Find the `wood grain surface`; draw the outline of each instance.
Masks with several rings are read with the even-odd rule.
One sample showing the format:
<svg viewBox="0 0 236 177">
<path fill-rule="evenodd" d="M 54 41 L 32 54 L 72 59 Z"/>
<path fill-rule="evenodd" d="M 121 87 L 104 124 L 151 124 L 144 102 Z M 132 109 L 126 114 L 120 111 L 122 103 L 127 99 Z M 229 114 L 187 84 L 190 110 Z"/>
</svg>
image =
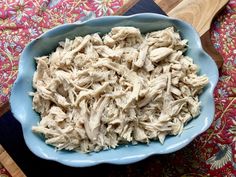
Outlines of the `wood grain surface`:
<svg viewBox="0 0 236 177">
<path fill-rule="evenodd" d="M 140 0 L 129 0 L 125 5 L 117 10 L 113 15 L 122 15 L 126 12 L 138 2 Z"/>
<path fill-rule="evenodd" d="M 185 21 L 193 25 L 200 35 L 201 36 L 210 29 L 211 23 L 216 14 L 225 6 L 228 1 L 229 0 L 182 0 L 177 6 L 172 9 L 167 13 L 169 16 L 184 20 Z"/>
<path fill-rule="evenodd" d="M 212 21 L 214 18 L 227 3 L 230 0 L 155 0 L 155 1 L 168 15 L 168 16 L 180 19 L 185 21 L 191 24 L 198 32 L 201 37 L 201 39 L 202 45 L 204 49 L 215 61 L 219 69 L 223 64 L 223 59 L 221 55 L 216 51 L 211 41 L 210 36 L 210 28 Z"/>
<path fill-rule="evenodd" d="M 156 4 L 159 4 L 157 5 L 163 9 L 161 10 L 164 10 L 168 15 L 168 11 L 169 12 L 173 9 L 180 3 L 184 0 L 155 0 Z"/>
<path fill-rule="evenodd" d="M 25 175 L 18 166 L 9 155 L 0 144 L 0 161 L 1 163 L 6 169 L 10 174 L 13 177 L 25 177 Z"/>
<path fill-rule="evenodd" d="M 8 111 L 9 111 L 10 107 L 9 102 L 7 102 L 3 104 L 0 104 L 0 119 L 2 115 Z"/>
</svg>

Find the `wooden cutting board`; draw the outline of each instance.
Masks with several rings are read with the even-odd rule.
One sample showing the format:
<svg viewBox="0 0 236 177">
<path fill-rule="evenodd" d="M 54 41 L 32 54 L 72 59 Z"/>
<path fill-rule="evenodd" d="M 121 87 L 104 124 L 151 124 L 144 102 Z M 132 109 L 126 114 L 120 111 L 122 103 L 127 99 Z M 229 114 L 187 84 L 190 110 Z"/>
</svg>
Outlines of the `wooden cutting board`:
<svg viewBox="0 0 236 177">
<path fill-rule="evenodd" d="M 210 34 L 210 28 L 212 21 L 219 11 L 226 5 L 229 0 L 154 0 L 155 2 L 168 16 L 176 18 L 181 19 L 191 24 L 198 32 L 201 38 L 202 45 L 204 49 L 215 61 L 219 69 L 221 67 L 223 63 L 223 59 L 220 54 L 216 51 L 211 41 Z M 132 7 L 137 3 L 139 3 L 139 1 L 137 0 L 133 0 L 126 4 L 126 6 L 122 9 L 120 10 L 115 14 L 120 15 L 124 14 L 124 11 L 126 11 Z M 147 4 L 149 0 L 146 0 Z M 149 12 L 149 9 L 147 9 L 147 12 Z"/>
<path fill-rule="evenodd" d="M 10 174 L 13 177 L 26 177 L 25 175 L 14 161 L 0 144 L 0 162 L 6 169 Z M 1 176 L 4 177 L 4 176 L 5 175 Z"/>
</svg>

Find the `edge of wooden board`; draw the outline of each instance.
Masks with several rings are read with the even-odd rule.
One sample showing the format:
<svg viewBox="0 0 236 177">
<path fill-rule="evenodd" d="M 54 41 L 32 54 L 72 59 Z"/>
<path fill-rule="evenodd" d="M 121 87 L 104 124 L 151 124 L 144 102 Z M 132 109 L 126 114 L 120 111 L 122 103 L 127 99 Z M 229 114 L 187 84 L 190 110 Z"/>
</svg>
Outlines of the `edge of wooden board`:
<svg viewBox="0 0 236 177">
<path fill-rule="evenodd" d="M 6 112 L 10 110 L 10 108 L 9 101 L 1 105 L 0 106 L 0 120 L 2 115 L 3 116 Z"/>
<path fill-rule="evenodd" d="M 219 1 L 219 6 L 215 6 L 217 7 L 211 12 L 213 13 L 212 16 L 209 16 L 209 19 L 205 21 L 206 28 L 204 28 L 206 31 L 200 28 L 198 30 L 195 26 L 195 29 L 199 32 L 203 49 L 212 57 L 217 65 L 218 68 L 221 68 L 223 64 L 224 61 L 222 56 L 220 54 L 214 47 L 211 40 L 210 29 L 212 23 L 215 18 L 222 10 L 227 4 L 229 1 L 230 0 Z M 159 6 L 169 15 L 170 15 L 175 18 L 178 17 L 178 13 L 180 13 L 181 9 L 184 9 L 184 7 L 188 8 L 187 3 L 191 3 L 189 1 L 185 0 L 172 0 L 168 1 L 164 0 L 155 0 L 155 3 Z M 177 15 L 174 14 L 177 13 Z M 192 24 L 193 26 L 195 25 L 193 24 Z"/>
<path fill-rule="evenodd" d="M 26 176 L 23 172 L 10 156 L 1 145 L 0 143 L 0 161 L 1 163 L 4 167 L 10 174 L 13 177 L 26 177 Z"/>
<path fill-rule="evenodd" d="M 122 15 L 135 5 L 138 1 L 139 3 L 139 0 L 131 0 L 126 3 L 116 11 L 113 15 Z"/>
</svg>

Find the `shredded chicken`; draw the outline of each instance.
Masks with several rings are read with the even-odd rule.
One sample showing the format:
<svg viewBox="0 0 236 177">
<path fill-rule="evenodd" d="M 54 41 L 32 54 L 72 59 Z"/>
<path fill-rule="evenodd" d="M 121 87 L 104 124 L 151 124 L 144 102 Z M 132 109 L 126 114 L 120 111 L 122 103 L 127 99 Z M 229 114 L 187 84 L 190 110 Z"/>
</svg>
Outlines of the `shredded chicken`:
<svg viewBox="0 0 236 177">
<path fill-rule="evenodd" d="M 187 47 L 187 40 L 182 40 L 177 32 L 172 27 L 142 35 L 139 29 L 132 27 L 114 27 L 109 33 L 102 37 L 97 34 L 76 37 L 74 40 L 66 39 L 50 56 L 36 57 L 37 67 L 33 79 L 33 86 L 36 91 L 30 94 L 33 98 L 33 109 L 40 114 L 41 118 L 37 126 L 32 127 L 33 132 L 44 134 L 47 143 L 54 146 L 59 150 L 65 149 L 85 152 L 98 151 L 110 148 L 115 148 L 120 144 L 132 142 L 134 144 L 138 142 L 147 143 L 152 139 L 157 140 L 163 143 L 167 135 L 176 135 L 181 133 L 185 124 L 190 120 L 200 114 L 200 103 L 198 97 L 204 87 L 208 82 L 208 78 L 197 74 L 198 68 L 191 58 L 183 55 Z"/>
</svg>

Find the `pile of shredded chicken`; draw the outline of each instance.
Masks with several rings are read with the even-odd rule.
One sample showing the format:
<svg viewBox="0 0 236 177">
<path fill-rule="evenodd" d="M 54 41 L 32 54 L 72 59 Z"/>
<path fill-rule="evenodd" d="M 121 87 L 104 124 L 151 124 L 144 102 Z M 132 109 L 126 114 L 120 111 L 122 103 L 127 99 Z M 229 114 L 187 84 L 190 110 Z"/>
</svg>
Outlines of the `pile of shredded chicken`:
<svg viewBox="0 0 236 177">
<path fill-rule="evenodd" d="M 148 143 L 150 139 L 159 140 L 162 144 L 167 135 L 177 135 L 181 133 L 185 124 L 191 119 L 199 115 L 200 111 L 200 103 L 198 97 L 203 88 L 208 82 L 207 76 L 197 76 L 198 68 L 191 58 L 182 54 L 187 49 L 187 40 L 182 40 L 179 34 L 172 27 L 142 35 L 139 29 L 132 27 L 114 27 L 109 33 L 102 37 L 95 33 L 84 37 L 78 36 L 73 40 L 67 39 L 58 46 L 56 51 L 49 55 L 36 58 L 37 68 L 33 78 L 33 87 L 37 90 L 32 94 L 33 98 L 33 109 L 40 113 L 41 119 L 37 126 L 32 127 L 33 132 L 44 134 L 46 143 L 54 146 L 59 150 L 64 149 L 85 152 L 98 151 L 110 148 L 114 148 L 121 144 L 132 142 L 133 143 L 141 142 Z"/>
</svg>

